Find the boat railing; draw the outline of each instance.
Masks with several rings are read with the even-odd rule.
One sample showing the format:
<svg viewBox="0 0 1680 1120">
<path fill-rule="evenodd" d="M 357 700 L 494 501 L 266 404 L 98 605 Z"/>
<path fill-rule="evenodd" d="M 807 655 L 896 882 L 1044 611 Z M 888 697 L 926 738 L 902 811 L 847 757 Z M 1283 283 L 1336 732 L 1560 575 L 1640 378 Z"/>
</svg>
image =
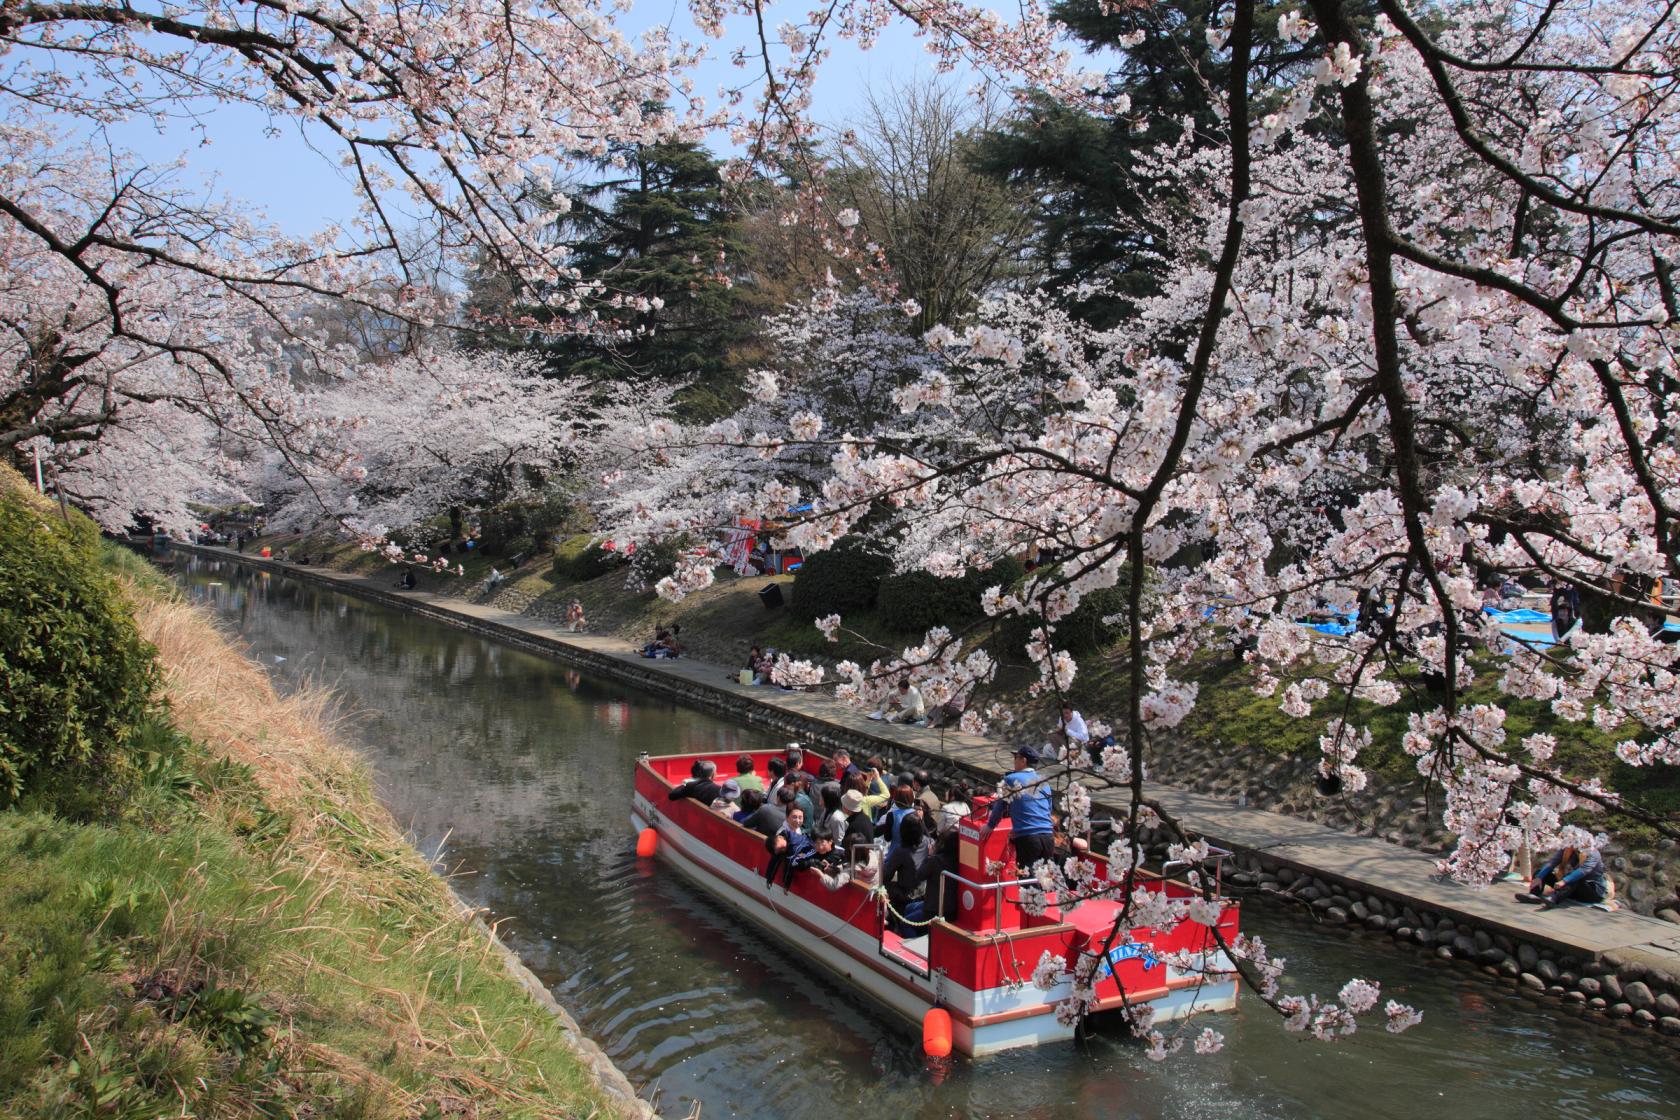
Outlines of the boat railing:
<svg viewBox="0 0 1680 1120">
<path fill-rule="evenodd" d="M 1207 850 L 1209 854 L 1206 859 L 1196 861 L 1188 860 L 1170 860 L 1162 866 L 1162 877 L 1167 878 L 1174 868 L 1193 869 L 1211 860 L 1214 864 L 1215 896 L 1222 896 L 1222 870 L 1224 860 L 1233 856 L 1234 853 L 1230 850 L 1208 844 Z"/>
</svg>

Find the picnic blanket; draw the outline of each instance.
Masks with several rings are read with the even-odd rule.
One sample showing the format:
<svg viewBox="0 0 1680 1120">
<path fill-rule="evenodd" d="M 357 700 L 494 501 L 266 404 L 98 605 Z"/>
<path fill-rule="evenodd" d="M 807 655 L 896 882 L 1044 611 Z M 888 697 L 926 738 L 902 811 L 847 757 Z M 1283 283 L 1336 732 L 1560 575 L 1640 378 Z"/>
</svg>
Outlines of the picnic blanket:
<svg viewBox="0 0 1680 1120">
<path fill-rule="evenodd" d="M 1511 623 L 1550 623 L 1553 619 L 1551 613 L 1525 608 L 1502 610 L 1491 607 L 1484 607 L 1483 611 L 1487 614 L 1499 625 Z"/>
</svg>

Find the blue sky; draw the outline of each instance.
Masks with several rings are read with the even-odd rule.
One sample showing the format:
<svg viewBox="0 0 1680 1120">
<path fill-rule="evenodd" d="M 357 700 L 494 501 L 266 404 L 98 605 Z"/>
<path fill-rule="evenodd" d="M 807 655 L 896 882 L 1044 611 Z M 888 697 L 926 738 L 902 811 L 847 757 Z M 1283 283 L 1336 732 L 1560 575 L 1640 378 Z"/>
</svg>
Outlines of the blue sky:
<svg viewBox="0 0 1680 1120">
<path fill-rule="evenodd" d="M 108 129 L 112 142 L 157 163 L 184 157 L 190 176 L 214 183 L 217 191 L 258 207 L 290 234 L 309 234 L 334 221 L 347 222 L 355 215 L 356 201 L 329 145 L 313 151 L 307 136 L 290 123 L 274 130 L 264 113 L 245 107 L 217 106 L 206 115 L 202 130 L 184 121 L 160 133 L 148 122 L 131 122 Z M 821 124 L 838 127 L 859 111 L 869 87 L 934 77 L 933 63 L 907 22 L 899 20 L 867 53 L 836 37 L 815 91 L 814 115 Z M 673 35 L 708 43 L 716 56 L 697 74 L 696 89 L 715 105 L 714 91 L 720 83 L 738 84 L 742 73 L 729 65 L 716 41 L 704 40 L 689 24 L 685 0 L 656 0 L 627 13 L 624 25 L 633 31 L 671 21 Z M 973 75 L 945 77 L 960 87 L 972 84 Z M 727 137 L 718 137 L 711 146 L 721 154 L 727 152 Z M 736 34 L 747 29 L 738 16 L 729 25 Z"/>
</svg>

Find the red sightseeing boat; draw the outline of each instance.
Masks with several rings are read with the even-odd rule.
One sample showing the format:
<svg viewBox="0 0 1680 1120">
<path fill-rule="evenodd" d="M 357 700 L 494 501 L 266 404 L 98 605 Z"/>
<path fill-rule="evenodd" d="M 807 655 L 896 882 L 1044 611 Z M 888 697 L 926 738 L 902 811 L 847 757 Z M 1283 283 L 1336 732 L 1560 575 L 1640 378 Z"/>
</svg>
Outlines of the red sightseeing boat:
<svg viewBox="0 0 1680 1120">
<path fill-rule="evenodd" d="M 644 835 L 638 851 L 657 856 L 723 899 L 749 918 L 915 1023 L 937 1006 L 949 1013 L 951 1041 L 957 1051 L 973 1056 L 1073 1037 L 1073 1029 L 1057 1021 L 1056 1006 L 1071 994 L 1071 974 L 1066 969 L 1048 993 L 1032 983 L 1032 974 L 1046 951 L 1072 963 L 1079 951 L 1096 952 L 1108 936 L 1120 903 L 1093 899 L 1033 916 L 1022 909 L 1005 818 L 983 846 L 984 804 L 959 826 L 959 871 L 946 874 L 940 889 L 960 891 L 957 921 L 933 920 L 922 935 L 906 939 L 888 927 L 880 895 L 853 881 L 831 892 L 814 873 L 795 874 L 790 891 L 765 888 L 765 837 L 692 800 L 669 800 L 670 789 L 687 779 L 696 760 L 715 762 L 720 776 L 734 772 L 737 755 L 687 754 L 642 758 L 637 765 L 632 821 Z M 1157 1023 L 1236 1006 L 1236 976 L 1206 926 L 1186 920 L 1167 932 L 1134 927 L 1129 943 L 1112 945 L 1096 989 L 1098 1013 L 1126 1003 L 1152 1005 Z M 1238 934 L 1238 904 L 1225 900 L 1218 925 L 1227 942 Z M 1149 876 L 1141 886 L 1189 898 L 1192 888 L 1179 881 Z M 1197 954 L 1201 967 L 1182 971 L 1158 955 Z M 776 752 L 753 753 L 761 775 Z M 820 760 L 808 754 L 804 765 L 814 769 Z M 1092 857 L 1106 875 L 1106 860 Z M 1002 871 L 985 870 L 1001 861 Z"/>
</svg>

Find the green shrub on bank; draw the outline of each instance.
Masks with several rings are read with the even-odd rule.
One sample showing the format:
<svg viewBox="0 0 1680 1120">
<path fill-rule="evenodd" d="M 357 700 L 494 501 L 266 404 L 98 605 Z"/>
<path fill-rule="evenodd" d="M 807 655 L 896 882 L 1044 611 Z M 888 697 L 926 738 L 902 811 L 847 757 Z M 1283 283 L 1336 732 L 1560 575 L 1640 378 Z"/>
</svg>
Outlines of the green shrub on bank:
<svg viewBox="0 0 1680 1120">
<path fill-rule="evenodd" d="M 579 582 L 591 580 L 622 567 L 626 561 L 620 553 L 603 549 L 600 543 L 585 535 L 570 538 L 556 546 L 552 568 L 555 574 L 567 579 Z"/>
<path fill-rule="evenodd" d="M 138 635 L 131 612 L 99 561 L 99 539 L 91 524 L 76 516 L 69 522 L 10 485 L 0 495 L 0 806 L 11 805 L 27 793 L 62 794 L 79 802 L 97 794 L 121 756 L 121 748 L 150 706 L 157 680 L 151 649 Z"/>
<path fill-rule="evenodd" d="M 806 557 L 795 577 L 789 613 L 795 618 L 807 622 L 836 613 L 843 615 L 854 611 L 871 609 L 875 606 L 880 585 L 892 572 L 892 559 L 870 542 L 854 537 L 842 539 L 831 549 Z"/>
<path fill-rule="evenodd" d="M 882 621 L 898 634 L 919 635 L 938 625 L 956 629 L 982 619 L 981 598 L 987 588 L 994 586 L 1009 588 L 1021 578 L 1024 569 L 1018 561 L 1007 558 L 987 569 L 971 569 L 958 578 L 941 578 L 921 570 L 891 576 L 880 583 L 877 603 Z"/>
</svg>

